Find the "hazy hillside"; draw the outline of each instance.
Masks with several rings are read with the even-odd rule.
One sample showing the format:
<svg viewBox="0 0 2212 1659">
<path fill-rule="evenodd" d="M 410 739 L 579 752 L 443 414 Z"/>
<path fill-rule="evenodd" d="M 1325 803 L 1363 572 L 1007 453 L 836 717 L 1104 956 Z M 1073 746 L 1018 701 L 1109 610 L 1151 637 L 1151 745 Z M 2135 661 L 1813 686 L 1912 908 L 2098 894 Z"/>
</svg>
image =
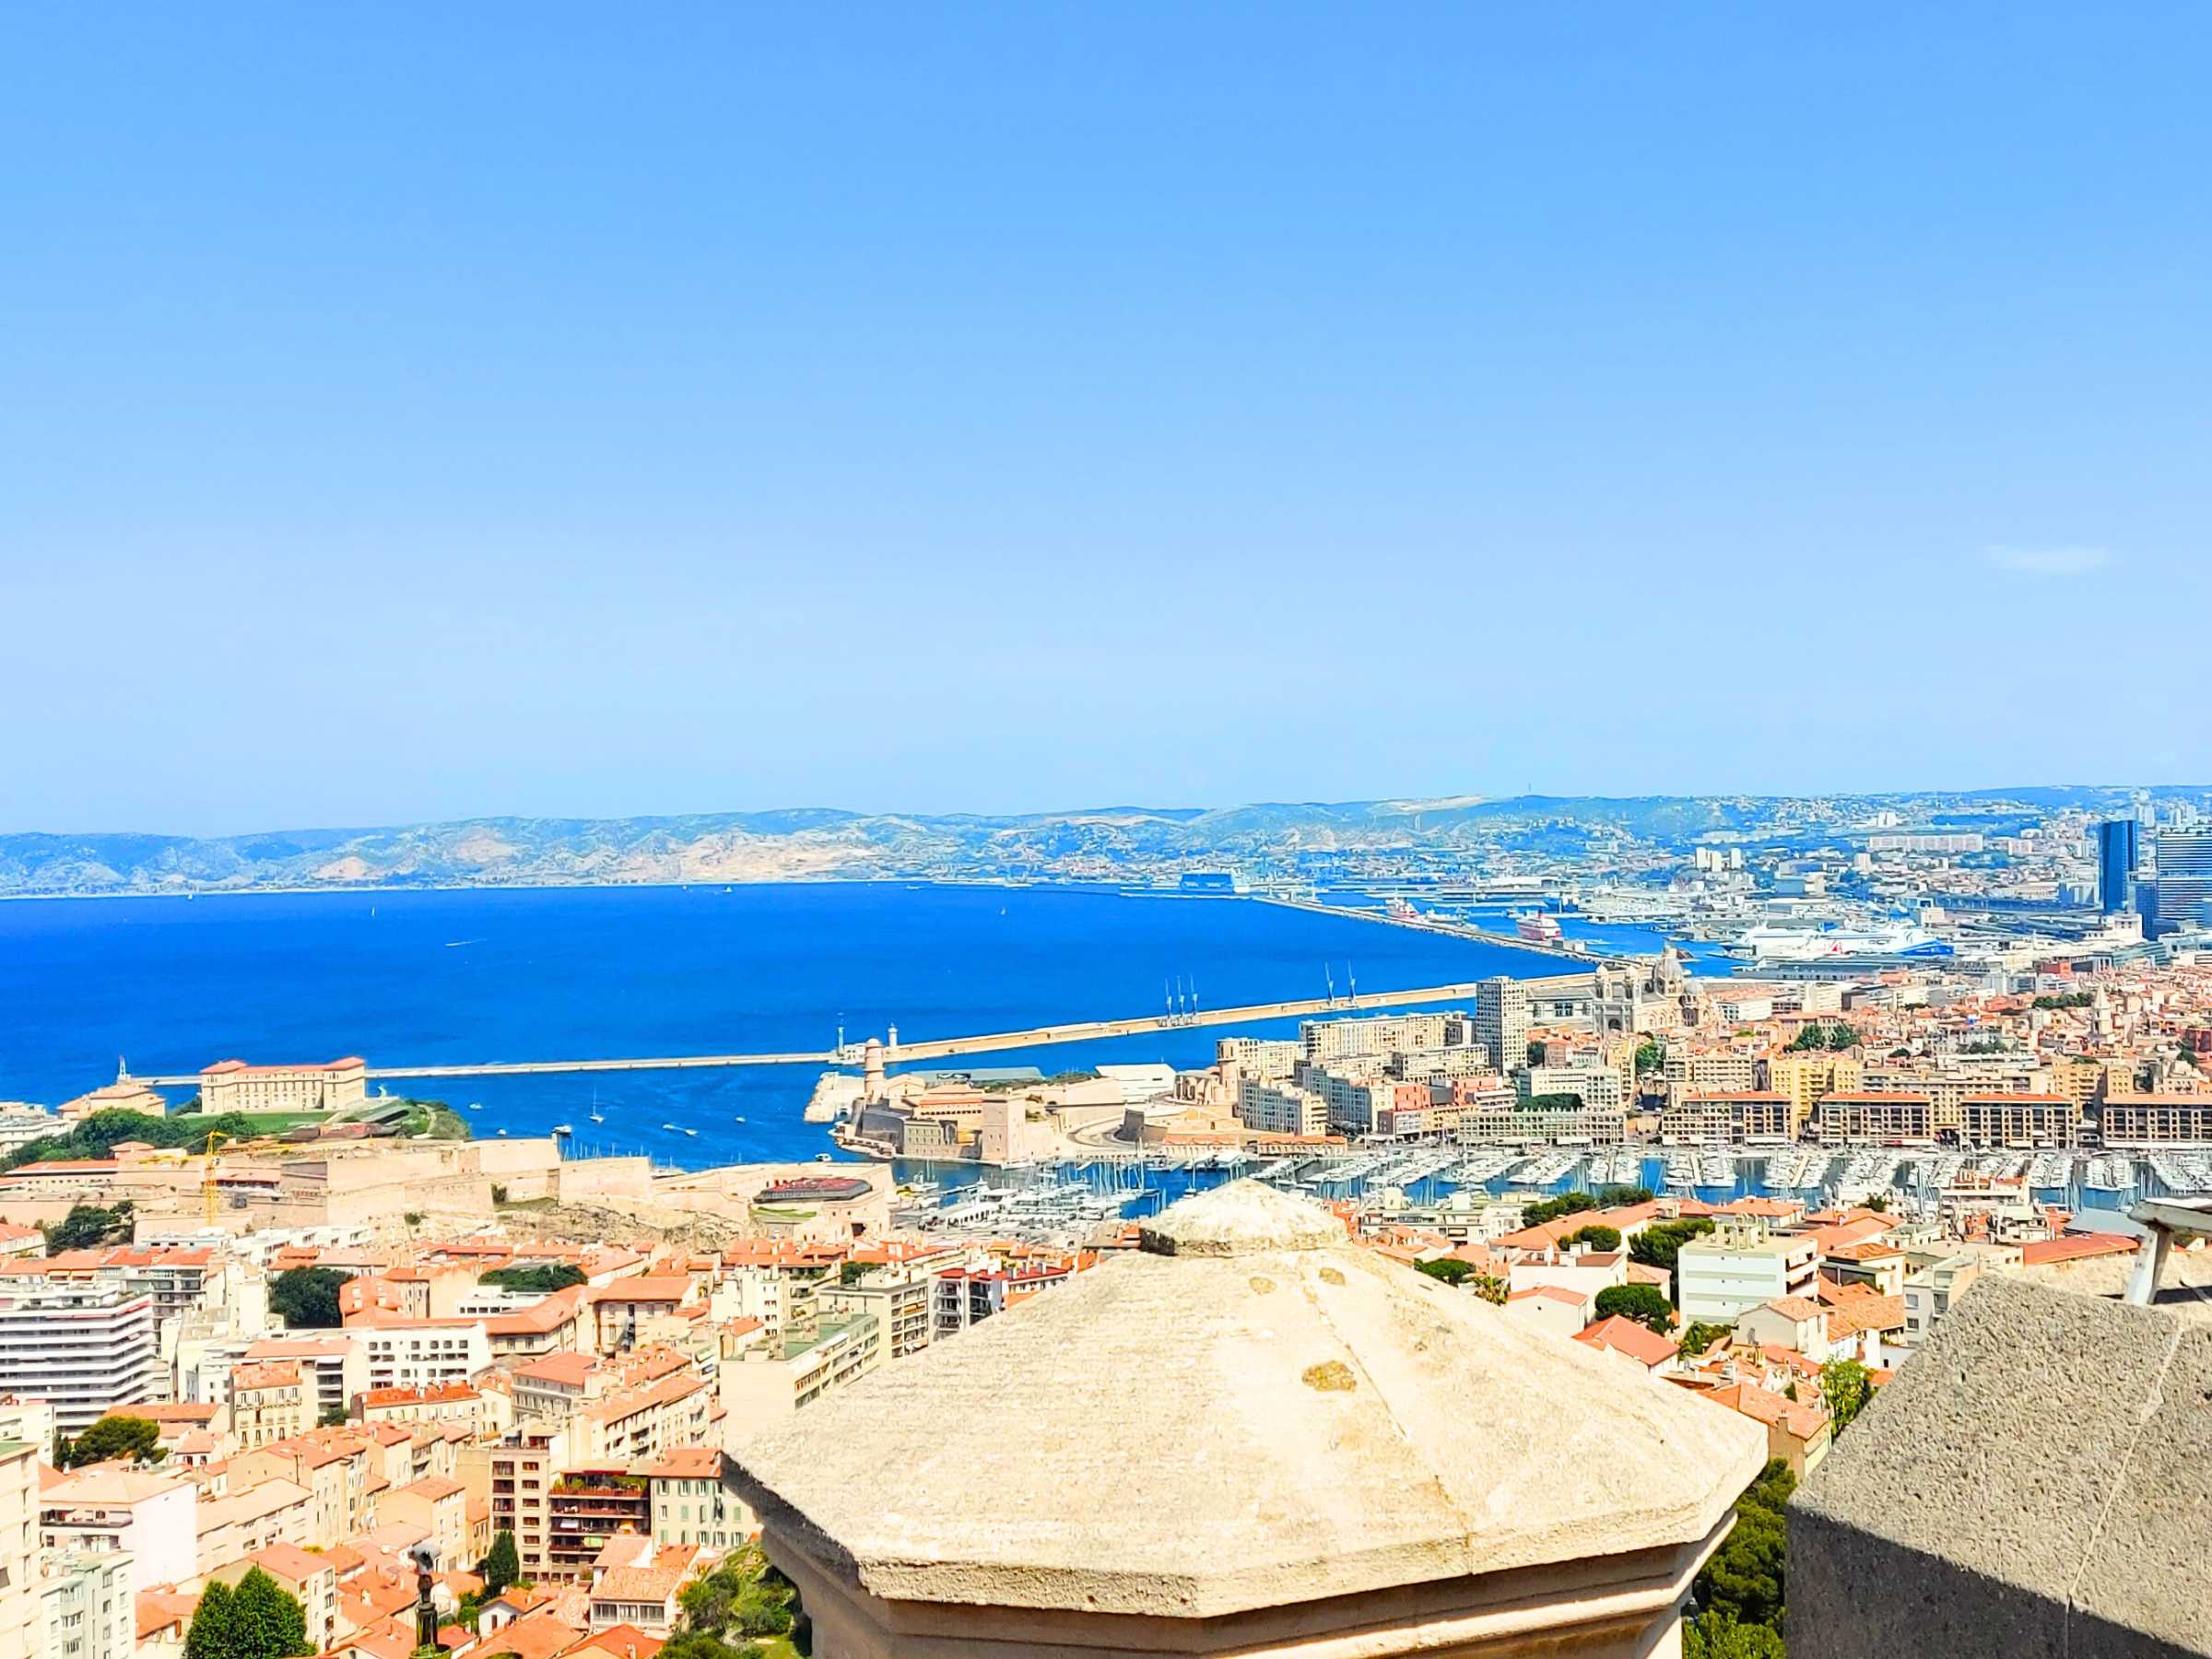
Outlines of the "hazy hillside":
<svg viewBox="0 0 2212 1659">
<path fill-rule="evenodd" d="M 603 820 L 501 818 L 382 828 L 290 830 L 218 838 L 123 834 L 0 834 L 0 896 L 454 884 L 513 885 L 893 877 L 1040 877 L 1115 879 L 1233 862 L 1245 868 L 1293 871 L 1316 855 L 1426 849 L 1445 853 L 1518 844 L 1552 830 L 1678 844 L 1716 830 L 1753 833 L 1832 822 L 1840 831 L 1882 805 L 1912 818 L 1952 822 L 2074 806 L 2103 810 L 2124 803 L 2123 789 L 2037 785 L 2018 790 L 1798 801 L 1759 797 L 1524 797 L 1254 804 L 1221 808 L 1123 806 L 1012 817 L 865 815 L 824 807 Z"/>
</svg>

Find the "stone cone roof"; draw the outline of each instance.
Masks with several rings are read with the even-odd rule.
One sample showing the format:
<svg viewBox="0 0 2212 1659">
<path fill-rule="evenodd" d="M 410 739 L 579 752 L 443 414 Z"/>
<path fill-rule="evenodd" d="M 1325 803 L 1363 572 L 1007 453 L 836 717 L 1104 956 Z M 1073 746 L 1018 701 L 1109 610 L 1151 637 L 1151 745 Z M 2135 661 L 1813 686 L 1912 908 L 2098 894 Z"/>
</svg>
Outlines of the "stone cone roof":
<svg viewBox="0 0 2212 1659">
<path fill-rule="evenodd" d="M 1355 1245 L 1328 1212 L 1246 1180 L 1175 1206 L 1142 1231 L 1143 1247 L 823 1400 L 738 1452 L 739 1484 L 769 1524 L 794 1531 L 817 1558 L 877 1597 L 1198 1618 L 1693 1541 L 1710 1532 L 1765 1460 L 1764 1431 L 1735 1413 L 1637 1372 L 1616 1358 L 1516 1324 L 1493 1306 Z"/>
</svg>

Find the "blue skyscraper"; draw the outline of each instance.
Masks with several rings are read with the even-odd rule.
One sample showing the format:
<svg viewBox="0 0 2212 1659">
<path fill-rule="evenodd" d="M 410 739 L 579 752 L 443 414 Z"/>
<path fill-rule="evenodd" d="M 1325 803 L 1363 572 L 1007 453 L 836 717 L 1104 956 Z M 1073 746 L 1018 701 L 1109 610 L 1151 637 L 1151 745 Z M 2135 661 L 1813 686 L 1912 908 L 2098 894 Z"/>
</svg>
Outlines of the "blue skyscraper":
<svg viewBox="0 0 2212 1659">
<path fill-rule="evenodd" d="M 2136 909 L 2136 881 L 2139 854 L 2139 821 L 2134 818 L 2101 822 L 2096 827 L 2100 907 L 2107 914 Z"/>
<path fill-rule="evenodd" d="M 2212 929 L 2212 830 L 2162 830 L 2156 837 L 2158 872 L 2155 881 L 2146 884 L 2146 900 L 2142 906 L 2147 935 L 2160 935 L 2183 928 Z"/>
</svg>

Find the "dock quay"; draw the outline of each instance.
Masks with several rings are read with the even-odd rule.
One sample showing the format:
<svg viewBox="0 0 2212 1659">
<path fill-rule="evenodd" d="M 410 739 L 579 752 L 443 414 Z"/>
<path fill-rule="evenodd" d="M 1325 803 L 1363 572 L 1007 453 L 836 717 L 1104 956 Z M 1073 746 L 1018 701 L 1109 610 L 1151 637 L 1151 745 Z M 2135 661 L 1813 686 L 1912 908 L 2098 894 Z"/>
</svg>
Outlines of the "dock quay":
<svg viewBox="0 0 2212 1659">
<path fill-rule="evenodd" d="M 1476 981 L 1428 986 L 1135 1017 L 1077 1021 L 1022 1030 L 899 1042 L 883 1048 L 886 1064 L 912 1064 L 971 1054 L 1285 1018 L 1316 1017 L 1347 1018 L 1394 1008 L 1471 1001 L 1477 989 Z M 849 1041 L 843 1048 L 825 1051 L 532 1061 L 500 1061 L 367 1067 L 365 1077 L 373 1081 L 786 1065 L 838 1066 L 860 1065 L 865 1044 Z M 1585 971 L 1521 980 L 1534 996 L 1587 992 L 1590 975 Z M 203 1082 L 198 1074 L 147 1077 L 139 1080 L 158 1088 L 193 1088 Z"/>
</svg>

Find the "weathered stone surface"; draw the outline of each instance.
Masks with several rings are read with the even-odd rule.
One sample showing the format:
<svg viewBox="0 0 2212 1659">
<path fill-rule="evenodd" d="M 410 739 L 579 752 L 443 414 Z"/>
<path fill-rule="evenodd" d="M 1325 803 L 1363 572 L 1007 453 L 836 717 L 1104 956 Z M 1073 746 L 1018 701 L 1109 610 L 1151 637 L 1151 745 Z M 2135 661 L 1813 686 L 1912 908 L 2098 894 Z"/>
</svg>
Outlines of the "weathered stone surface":
<svg viewBox="0 0 2212 1659">
<path fill-rule="evenodd" d="M 1191 1256 L 1248 1255 L 1272 1251 L 1300 1251 L 1343 1243 L 1347 1236 L 1341 1220 L 1316 1206 L 1283 1194 L 1256 1181 L 1240 1181 L 1225 1186 L 1197 1201 L 1186 1201 L 1171 1206 L 1139 1230 L 1142 1247 L 1152 1253 Z"/>
<path fill-rule="evenodd" d="M 1985 1277 L 1848 1432 L 1793 1501 L 1789 1630 L 1792 1659 L 1841 1659 L 1877 1652 L 1896 1656 L 2198 1653 L 2212 1626 L 2201 1566 L 2211 1545 L 2212 1332 L 2158 1310 L 2059 1291 L 1999 1274 Z"/>
<path fill-rule="evenodd" d="M 1673 1550 L 1706 1538 L 1764 1460 L 1764 1436 L 1746 1418 L 1623 1368 L 1614 1359 L 1512 1323 L 1492 1306 L 1357 1247 L 1317 1208 L 1241 1182 L 1175 1207 L 1147 1231 L 1147 1252 L 1113 1260 L 1023 1308 L 867 1378 L 740 1451 L 740 1482 L 773 1533 L 798 1537 L 812 1559 L 878 1599 L 1198 1618 L 1641 1550 Z"/>
</svg>

